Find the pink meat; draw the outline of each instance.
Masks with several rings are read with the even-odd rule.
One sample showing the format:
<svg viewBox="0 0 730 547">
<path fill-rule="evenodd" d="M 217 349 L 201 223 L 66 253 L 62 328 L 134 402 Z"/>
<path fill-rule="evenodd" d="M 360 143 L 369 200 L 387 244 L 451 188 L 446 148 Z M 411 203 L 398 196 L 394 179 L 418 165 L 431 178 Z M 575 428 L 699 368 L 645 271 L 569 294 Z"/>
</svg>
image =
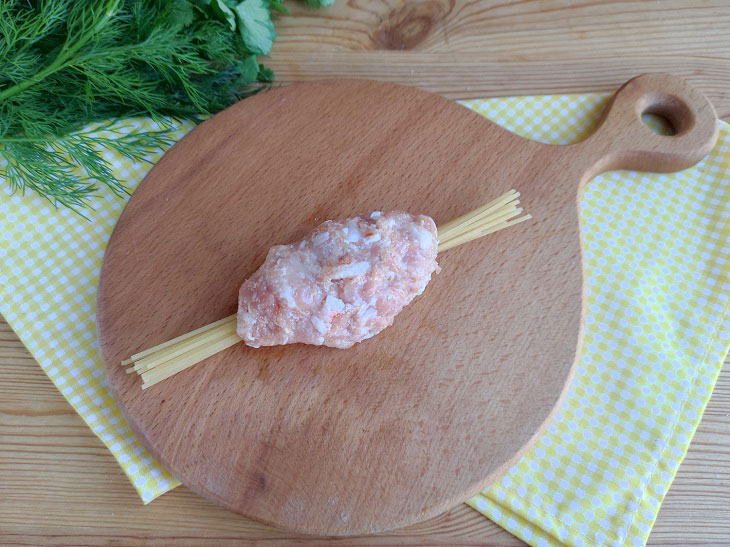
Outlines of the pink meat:
<svg viewBox="0 0 730 547">
<path fill-rule="evenodd" d="M 392 324 L 396 315 L 426 288 L 433 272 L 437 270 L 437 228 L 430 217 L 399 212 L 382 213 L 374 212 L 370 216 L 323 223 L 297 244 L 275 246 L 270 249 L 265 262 L 242 286 L 239 293 L 237 332 L 247 345 L 254 347 L 300 343 L 346 348 L 373 336 Z"/>
</svg>

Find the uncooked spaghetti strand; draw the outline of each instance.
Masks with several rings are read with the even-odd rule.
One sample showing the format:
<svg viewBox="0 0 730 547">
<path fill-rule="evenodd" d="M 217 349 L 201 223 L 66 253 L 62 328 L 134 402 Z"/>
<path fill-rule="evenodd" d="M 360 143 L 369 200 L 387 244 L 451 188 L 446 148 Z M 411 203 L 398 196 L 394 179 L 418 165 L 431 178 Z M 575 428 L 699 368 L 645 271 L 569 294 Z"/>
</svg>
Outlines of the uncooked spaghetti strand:
<svg viewBox="0 0 730 547">
<path fill-rule="evenodd" d="M 141 371 L 150 370 L 157 367 L 161 364 L 185 353 L 194 347 L 197 347 L 219 338 L 222 332 L 228 332 L 235 335 L 236 327 L 236 316 L 233 315 L 226 318 L 226 320 L 215 327 L 201 332 L 194 336 L 182 342 L 155 352 L 135 361 L 134 370 Z"/>
<path fill-rule="evenodd" d="M 478 223 L 471 224 L 456 232 L 452 231 L 450 236 L 444 238 L 439 231 L 439 251 L 443 250 L 441 246 L 455 239 L 461 239 L 468 234 L 477 234 L 488 228 L 489 228 L 518 215 L 522 212 L 522 208 L 511 207 L 506 209 L 495 212 L 495 214 L 485 219 Z"/>
<path fill-rule="evenodd" d="M 121 363 L 125 365 L 133 365 L 126 368 L 127 373 L 137 372 L 142 378 L 145 389 L 239 342 L 239 338 L 235 331 L 236 323 L 235 314 L 138 353 Z M 462 244 L 514 225 L 532 218 L 529 214 L 516 218 L 523 210 L 517 207 L 519 194 L 516 190 L 511 190 L 481 207 L 447 223 L 438 232 L 439 240 L 438 251 L 442 252 Z"/>
<path fill-rule="evenodd" d="M 159 367 L 141 374 L 143 382 L 143 390 L 193 365 L 198 363 L 211 356 L 241 341 L 237 334 L 227 334 L 218 340 L 197 348 Z"/>
<path fill-rule="evenodd" d="M 474 234 L 460 238 L 454 238 L 442 246 L 439 246 L 439 251 L 442 252 L 471 241 L 512 226 L 532 218 L 529 214 L 522 217 L 503 222 L 498 225 L 488 228 L 480 233 Z"/>
<path fill-rule="evenodd" d="M 235 321 L 235 314 L 209 324 L 184 334 L 148 349 L 133 355 L 128 359 L 121 362 L 125 366 L 153 353 L 183 341 L 205 331 L 216 328 L 217 326 L 226 322 L 233 318 Z"/>
<path fill-rule="evenodd" d="M 493 213 L 490 217 L 483 219 L 479 222 L 473 223 L 458 230 L 452 230 L 449 235 L 444 236 L 439 232 L 438 236 L 439 244 L 447 242 L 453 239 L 460 238 L 468 233 L 477 233 L 482 229 L 490 227 L 508 219 L 517 216 L 522 212 L 522 208 L 513 207 L 502 209 Z"/>
<path fill-rule="evenodd" d="M 458 231 L 483 217 L 490 215 L 491 213 L 512 201 L 518 198 L 520 194 L 514 190 L 510 191 L 481 207 L 451 221 L 442 226 L 439 230 L 439 234 L 445 236 L 449 236 L 452 231 Z"/>
</svg>

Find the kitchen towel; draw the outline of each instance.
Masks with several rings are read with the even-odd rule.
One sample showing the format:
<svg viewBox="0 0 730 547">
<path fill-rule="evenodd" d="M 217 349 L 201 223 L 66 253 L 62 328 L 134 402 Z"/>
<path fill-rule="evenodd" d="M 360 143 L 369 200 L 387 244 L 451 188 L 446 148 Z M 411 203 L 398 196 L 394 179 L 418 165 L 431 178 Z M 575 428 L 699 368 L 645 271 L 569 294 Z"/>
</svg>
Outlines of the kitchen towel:
<svg viewBox="0 0 730 547">
<path fill-rule="evenodd" d="M 468 501 L 471 506 L 532 545 L 644 545 L 661 502 L 684 455 L 714 386 L 730 343 L 730 284 L 728 264 L 730 257 L 730 125 L 722 123 L 718 145 L 702 163 L 681 173 L 660 175 L 624 171 L 605 174 L 589 182 L 579 203 L 586 265 L 587 314 L 584 349 L 579 369 L 559 414 L 537 444 L 498 482 Z M 110 395 L 95 340 L 95 295 L 104 248 L 125 202 L 102 189 L 88 221 L 64 209 L 55 209 L 36 195 L 11 195 L 3 183 L 0 198 L 0 311 L 60 391 L 113 454 L 146 503 L 179 483 L 153 460 L 126 425 Z M 540 141 L 561 144 L 575 142 L 590 133 L 607 101 L 606 94 L 462 101 L 467 106 L 520 135 Z M 117 174 L 133 190 L 150 167 L 107 151 L 106 156 Z M 113 129 L 123 132 L 156 125 L 146 119 L 119 122 Z M 178 139 L 192 127 L 181 123 L 175 135 Z"/>
</svg>

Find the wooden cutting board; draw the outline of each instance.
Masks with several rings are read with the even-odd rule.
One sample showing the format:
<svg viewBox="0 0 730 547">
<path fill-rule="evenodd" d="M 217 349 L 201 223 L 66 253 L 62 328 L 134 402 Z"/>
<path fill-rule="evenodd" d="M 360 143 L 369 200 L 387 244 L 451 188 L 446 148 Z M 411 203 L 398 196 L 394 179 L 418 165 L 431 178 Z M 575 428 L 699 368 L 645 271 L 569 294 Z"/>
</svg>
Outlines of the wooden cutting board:
<svg viewBox="0 0 730 547">
<path fill-rule="evenodd" d="M 583 280 L 577 202 L 583 183 L 609 168 L 672 172 L 692 165 L 709 153 L 717 134 L 715 111 L 702 94 L 670 75 L 646 75 L 628 82 L 618 91 L 599 129 L 586 141 L 570 146 L 541 145 L 512 134 L 456 103 L 417 89 L 369 81 L 330 81 L 297 85 L 263 93 L 236 104 L 193 130 L 166 154 L 137 189 L 118 222 L 105 255 L 98 298 L 99 341 L 113 391 L 130 424 L 153 455 L 188 487 L 229 509 L 283 528 L 318 534 L 373 533 L 423 520 L 462 502 L 500 476 L 544 430 L 565 394 L 580 352 Z M 132 354 L 233 313 L 240 284 L 262 263 L 270 245 L 296 241 L 324 220 L 395 209 L 431 215 L 439 225 L 513 188 L 522 192 L 522 204 L 534 219 L 439 255 L 442 271 L 385 332 L 348 350 L 298 345 L 253 349 L 239 344 L 143 392 L 137 375 L 126 375 L 118 363 Z M 655 135 L 640 121 L 641 112 L 665 115 L 678 133 L 673 137 Z"/>
</svg>

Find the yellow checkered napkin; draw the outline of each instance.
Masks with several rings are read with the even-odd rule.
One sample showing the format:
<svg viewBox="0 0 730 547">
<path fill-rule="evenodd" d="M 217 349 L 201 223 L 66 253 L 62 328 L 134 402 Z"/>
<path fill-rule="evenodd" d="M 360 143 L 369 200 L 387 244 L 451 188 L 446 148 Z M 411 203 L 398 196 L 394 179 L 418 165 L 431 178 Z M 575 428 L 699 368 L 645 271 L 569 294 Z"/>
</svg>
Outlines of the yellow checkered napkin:
<svg viewBox="0 0 730 547">
<path fill-rule="evenodd" d="M 581 366 L 560 413 L 541 440 L 502 480 L 469 501 L 470 505 L 533 545 L 619 545 L 644 543 L 663 497 L 696 429 L 727 351 L 730 338 L 728 260 L 730 256 L 728 200 L 730 196 L 730 126 L 723 123 L 719 143 L 710 156 L 698 166 L 678 174 L 655 175 L 616 171 L 589 182 L 581 203 L 587 279 L 587 327 Z M 179 484 L 153 461 L 127 427 L 109 394 L 95 340 L 95 294 L 103 251 L 124 202 L 103 191 L 89 222 L 63 210 L 56 211 L 37 196 L 9 196 L 3 186 L 0 207 L 0 310 L 59 389 L 113 454 L 146 502 Z M 572 143 L 590 132 L 606 102 L 606 95 L 481 100 L 462 103 L 525 137 L 552 143 Z M 134 189 L 148 168 L 107 152 L 116 172 Z M 129 129 L 150 122 L 125 122 Z M 181 126 L 177 135 L 182 136 L 190 126 Z"/>
<path fill-rule="evenodd" d="M 90 222 L 64 209 L 56 209 L 34 194 L 10 195 L 5 181 L 0 181 L 0 311 L 56 386 L 93 431 L 109 449 L 146 503 L 179 484 L 152 459 L 130 430 L 112 398 L 99 355 L 95 332 L 96 294 L 103 254 L 116 221 L 126 203 L 107 190 L 100 190 L 95 212 L 85 212 Z M 119 178 L 131 189 L 135 188 L 150 168 L 151 163 L 137 163 L 108 150 L 104 154 Z M 126 133 L 142 126 L 159 129 L 155 123 L 145 120 L 133 120 L 118 123 L 113 129 L 117 133 Z M 181 138 L 193 124 L 181 124 L 174 137 Z M 152 163 L 160 157 L 159 153 L 148 158 Z M 112 132 L 98 132 L 111 138 Z"/>
</svg>

